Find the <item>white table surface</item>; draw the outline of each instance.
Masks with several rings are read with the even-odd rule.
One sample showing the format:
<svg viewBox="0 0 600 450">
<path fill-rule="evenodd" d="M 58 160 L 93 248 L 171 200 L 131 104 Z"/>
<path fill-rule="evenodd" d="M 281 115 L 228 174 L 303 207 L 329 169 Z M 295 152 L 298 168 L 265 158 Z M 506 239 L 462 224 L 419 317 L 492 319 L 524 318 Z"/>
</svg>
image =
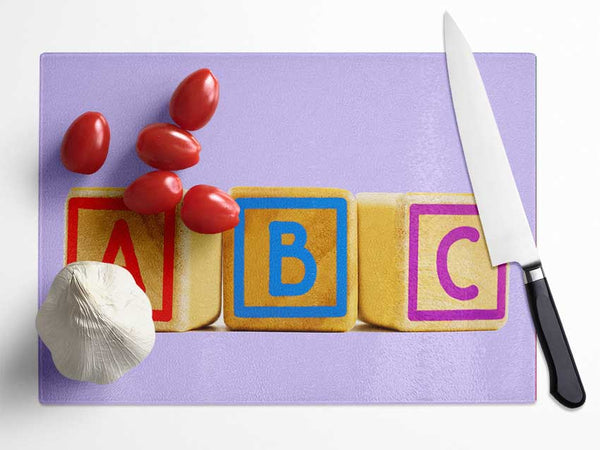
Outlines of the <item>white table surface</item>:
<svg viewBox="0 0 600 450">
<path fill-rule="evenodd" d="M 213 448 L 276 449 L 397 447 L 482 449 L 519 448 L 599 448 L 597 427 L 600 419 L 600 340 L 599 336 L 600 294 L 592 288 L 599 276 L 600 190 L 600 144 L 597 137 L 600 121 L 600 6 L 592 1 L 553 2 L 513 0 L 490 2 L 458 1 L 276 1 L 112 1 L 4 1 L 0 2 L 0 47 L 3 57 L 0 66 L 0 202 L 3 257 L 0 261 L 0 280 L 5 291 L 0 300 L 0 448 L 88 449 L 155 448 Z M 577 412 L 562 409 L 549 397 L 545 363 L 539 358 L 538 401 L 535 405 L 316 407 L 42 407 L 37 401 L 37 341 L 34 325 L 37 291 L 37 152 L 39 75 L 38 54 L 47 51 L 339 51 L 442 52 L 442 12 L 450 11 L 470 40 L 474 51 L 531 52 L 538 55 L 538 240 L 543 262 L 588 393 L 588 403 Z"/>
</svg>

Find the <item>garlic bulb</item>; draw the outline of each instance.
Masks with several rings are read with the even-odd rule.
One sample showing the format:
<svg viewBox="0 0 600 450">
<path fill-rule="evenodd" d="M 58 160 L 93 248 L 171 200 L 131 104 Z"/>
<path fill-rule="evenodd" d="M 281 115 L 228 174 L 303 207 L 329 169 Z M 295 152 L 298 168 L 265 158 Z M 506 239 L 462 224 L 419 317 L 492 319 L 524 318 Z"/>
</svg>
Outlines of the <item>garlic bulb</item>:
<svg viewBox="0 0 600 450">
<path fill-rule="evenodd" d="M 50 350 L 56 367 L 62 375 L 72 379 L 103 384 L 110 383 L 121 377 L 125 372 L 139 364 L 152 350 L 155 340 L 155 331 L 152 316 L 152 307 L 146 294 L 138 287 L 129 271 L 117 265 L 98 262 L 76 262 L 66 266 L 55 278 L 45 301 L 37 312 L 36 327 L 42 340 Z"/>
</svg>

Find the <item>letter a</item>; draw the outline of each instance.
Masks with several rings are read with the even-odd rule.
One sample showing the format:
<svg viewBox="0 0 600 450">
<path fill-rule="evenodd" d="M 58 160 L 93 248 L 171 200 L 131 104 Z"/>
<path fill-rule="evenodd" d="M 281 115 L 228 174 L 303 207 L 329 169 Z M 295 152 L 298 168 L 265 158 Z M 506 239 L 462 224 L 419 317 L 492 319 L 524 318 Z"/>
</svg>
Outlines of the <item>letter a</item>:
<svg viewBox="0 0 600 450">
<path fill-rule="evenodd" d="M 123 219 L 119 219 L 115 223 L 106 249 L 102 261 L 106 263 L 114 263 L 120 248 L 122 252 L 125 262 L 124 267 L 131 273 L 139 287 L 145 292 L 146 290 L 141 274 L 137 257 L 135 251 L 127 222 Z"/>
</svg>

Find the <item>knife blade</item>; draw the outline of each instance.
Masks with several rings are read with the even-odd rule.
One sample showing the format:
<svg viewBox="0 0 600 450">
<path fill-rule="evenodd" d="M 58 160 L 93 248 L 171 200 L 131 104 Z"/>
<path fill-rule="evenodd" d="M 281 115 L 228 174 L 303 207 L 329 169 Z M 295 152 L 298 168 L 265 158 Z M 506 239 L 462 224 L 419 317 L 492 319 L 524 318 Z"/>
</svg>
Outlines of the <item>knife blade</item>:
<svg viewBox="0 0 600 450">
<path fill-rule="evenodd" d="M 521 200 L 480 72 L 468 42 L 450 15 L 446 12 L 444 16 L 444 37 L 447 67 L 451 93 L 458 131 L 492 266 L 512 262 L 518 263 L 522 268 L 532 317 L 549 370 L 551 394 L 562 404 L 571 408 L 579 407 L 585 402 L 586 394 L 544 273 L 539 256 Z"/>
</svg>

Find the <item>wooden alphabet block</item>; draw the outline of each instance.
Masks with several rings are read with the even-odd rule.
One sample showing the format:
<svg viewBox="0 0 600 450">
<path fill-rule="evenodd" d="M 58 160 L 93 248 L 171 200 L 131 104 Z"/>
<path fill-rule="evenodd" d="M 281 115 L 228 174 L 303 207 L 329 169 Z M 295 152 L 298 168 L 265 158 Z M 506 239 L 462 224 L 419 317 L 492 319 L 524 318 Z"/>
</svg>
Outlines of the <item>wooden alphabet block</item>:
<svg viewBox="0 0 600 450">
<path fill-rule="evenodd" d="M 85 260 L 100 261 L 118 264 L 128 269 L 138 284 L 146 293 L 151 301 L 156 331 L 184 331 L 205 326 L 215 321 L 220 314 L 221 292 L 221 235 L 205 235 L 192 232 L 183 225 L 176 210 L 154 215 L 141 215 L 127 209 L 122 200 L 124 189 L 116 188 L 72 188 L 66 201 L 66 226 L 65 263 Z"/>
<path fill-rule="evenodd" d="M 224 320 L 229 328 L 237 330 L 347 331 L 354 326 L 357 316 L 357 276 L 356 209 L 355 199 L 348 191 L 328 188 L 291 188 L 237 187 L 230 192 L 240 206 L 240 222 L 237 227 L 224 233 L 223 258 Z"/>
<path fill-rule="evenodd" d="M 372 324 L 403 331 L 436 331 L 493 330 L 502 327 L 507 317 L 507 265 L 492 268 L 489 258 L 474 198 L 471 194 L 407 194 L 363 193 L 357 195 L 358 210 L 359 268 L 359 319 Z"/>
</svg>

